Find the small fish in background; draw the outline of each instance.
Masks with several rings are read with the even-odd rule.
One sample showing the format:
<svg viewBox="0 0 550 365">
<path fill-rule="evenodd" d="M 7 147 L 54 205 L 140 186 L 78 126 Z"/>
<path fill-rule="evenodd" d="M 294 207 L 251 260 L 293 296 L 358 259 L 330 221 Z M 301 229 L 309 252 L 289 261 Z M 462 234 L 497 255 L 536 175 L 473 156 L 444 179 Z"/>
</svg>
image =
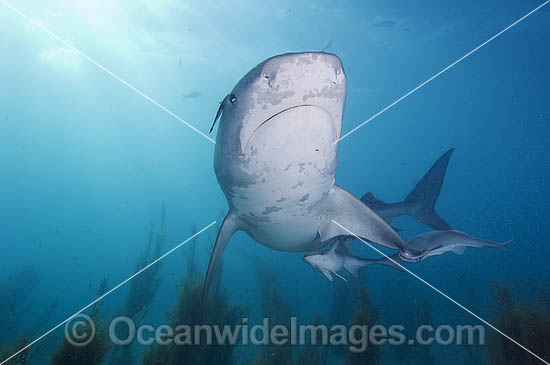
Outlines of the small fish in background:
<svg viewBox="0 0 550 365">
<path fill-rule="evenodd" d="M 391 19 L 386 19 L 388 20 L 381 20 L 371 23 L 371 26 L 379 28 L 388 28 L 393 27 L 396 23 L 395 21 Z"/>
<path fill-rule="evenodd" d="M 182 60 L 180 57 L 178 60 L 177 66 L 179 69 L 182 65 Z"/>
<path fill-rule="evenodd" d="M 13 280 L 13 276 L 9 275 L 4 275 L 0 274 L 0 277 L 5 279 L 8 280 Z"/>
<path fill-rule="evenodd" d="M 325 45 L 321 50 L 322 51 L 327 51 L 332 45 L 333 41 L 332 37 Z"/>
<path fill-rule="evenodd" d="M 192 92 L 185 94 L 183 94 L 183 96 L 182 100 L 185 101 L 187 99 L 194 99 L 200 97 L 202 94 L 202 92 L 198 91 L 192 91 Z"/>
</svg>

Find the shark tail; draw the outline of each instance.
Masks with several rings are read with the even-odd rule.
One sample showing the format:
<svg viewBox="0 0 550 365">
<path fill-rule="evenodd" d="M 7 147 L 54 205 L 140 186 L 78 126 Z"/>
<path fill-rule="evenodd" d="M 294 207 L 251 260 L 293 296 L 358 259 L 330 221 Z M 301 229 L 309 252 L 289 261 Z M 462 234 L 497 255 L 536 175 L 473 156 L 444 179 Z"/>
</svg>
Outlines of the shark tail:
<svg viewBox="0 0 550 365">
<path fill-rule="evenodd" d="M 399 270 L 403 270 L 402 267 L 395 263 L 398 261 L 397 255 L 393 255 L 388 258 L 386 257 L 378 259 L 367 259 L 356 257 L 351 258 L 346 260 L 344 264 L 344 268 L 351 274 L 355 277 L 357 277 L 357 273 L 359 269 L 372 265 L 378 264 L 387 266 Z"/>
<path fill-rule="evenodd" d="M 451 230 L 451 226 L 440 217 L 435 210 L 435 205 L 440 193 L 444 180 L 449 161 L 455 148 L 451 148 L 442 155 L 431 167 L 404 200 L 403 205 L 407 207 L 411 216 L 428 226 L 436 230 Z"/>
<path fill-rule="evenodd" d="M 370 207 L 375 210 L 387 208 L 391 206 L 398 206 L 401 212 L 399 215 L 408 215 L 412 217 L 435 230 L 450 230 L 453 228 L 439 216 L 435 210 L 435 205 L 439 196 L 444 180 L 449 161 L 455 148 L 451 148 L 444 153 L 430 168 L 407 196 L 402 203 L 388 204 L 378 199 L 370 192 L 364 195 L 361 200 Z M 394 216 L 388 220 L 395 218 Z"/>
</svg>

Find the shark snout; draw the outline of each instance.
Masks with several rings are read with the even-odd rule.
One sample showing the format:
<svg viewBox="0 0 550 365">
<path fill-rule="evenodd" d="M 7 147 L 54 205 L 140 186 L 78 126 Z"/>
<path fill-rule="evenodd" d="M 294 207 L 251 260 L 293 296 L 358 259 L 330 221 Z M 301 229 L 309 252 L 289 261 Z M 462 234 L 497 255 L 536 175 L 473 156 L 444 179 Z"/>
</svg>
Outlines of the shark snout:
<svg viewBox="0 0 550 365">
<path fill-rule="evenodd" d="M 313 254 L 308 254 L 304 255 L 303 260 L 309 265 L 315 268 L 317 268 L 317 266 L 314 261 L 314 256 L 317 254 L 315 254 L 311 253 Z"/>
</svg>

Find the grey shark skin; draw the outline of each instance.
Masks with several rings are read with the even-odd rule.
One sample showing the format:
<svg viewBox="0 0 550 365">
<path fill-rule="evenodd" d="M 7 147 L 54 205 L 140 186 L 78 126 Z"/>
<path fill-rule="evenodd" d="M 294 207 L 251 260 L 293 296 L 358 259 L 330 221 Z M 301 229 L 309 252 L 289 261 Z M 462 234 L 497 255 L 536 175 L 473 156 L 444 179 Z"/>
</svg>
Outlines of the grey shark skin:
<svg viewBox="0 0 550 365">
<path fill-rule="evenodd" d="M 331 220 L 335 219 L 362 238 L 395 249 L 407 250 L 398 234 L 382 219 L 358 199 L 335 184 L 335 173 L 337 162 L 337 143 L 332 143 L 339 139 L 346 92 L 346 79 L 340 59 L 336 55 L 319 52 L 282 54 L 266 60 L 247 73 L 224 99 L 216 116 L 219 120 L 214 159 L 214 168 L 218 182 L 228 202 L 229 210 L 220 228 L 209 264 L 203 289 L 203 301 L 219 265 L 222 253 L 232 235 L 239 230 L 244 231 L 261 244 L 277 250 L 293 252 L 309 251 L 321 248 L 335 237 L 349 235 Z"/>
<path fill-rule="evenodd" d="M 355 277 L 357 277 L 357 271 L 364 267 L 375 264 L 380 264 L 392 267 L 393 268 L 402 269 L 388 258 L 374 259 L 366 259 L 355 256 L 349 253 L 343 244 L 335 243 L 330 250 L 321 250 L 305 255 L 303 259 L 310 265 L 321 272 L 328 280 L 333 281 L 332 273 L 345 281 L 347 280 L 337 273 L 343 268 L 345 269 Z M 395 261 L 397 257 L 391 258 Z"/>
<path fill-rule="evenodd" d="M 462 255 L 466 247 L 491 247 L 498 248 L 502 250 L 510 241 L 499 243 L 474 238 L 462 232 L 455 230 L 447 231 L 434 231 L 420 234 L 410 239 L 406 244 L 408 248 L 415 250 L 419 254 L 412 254 L 411 251 L 399 251 L 398 255 L 401 260 L 411 262 L 416 262 L 424 260 L 429 257 L 443 254 L 447 252 L 452 252 L 459 255 Z"/>
<path fill-rule="evenodd" d="M 435 205 L 440 193 L 450 158 L 455 148 L 451 148 L 444 153 L 431 167 L 402 202 L 392 203 L 386 203 L 378 199 L 370 192 L 366 193 L 360 200 L 366 204 L 387 222 L 390 224 L 396 218 L 407 214 L 435 230 L 452 230 L 451 226 L 438 216 L 435 210 Z"/>
</svg>

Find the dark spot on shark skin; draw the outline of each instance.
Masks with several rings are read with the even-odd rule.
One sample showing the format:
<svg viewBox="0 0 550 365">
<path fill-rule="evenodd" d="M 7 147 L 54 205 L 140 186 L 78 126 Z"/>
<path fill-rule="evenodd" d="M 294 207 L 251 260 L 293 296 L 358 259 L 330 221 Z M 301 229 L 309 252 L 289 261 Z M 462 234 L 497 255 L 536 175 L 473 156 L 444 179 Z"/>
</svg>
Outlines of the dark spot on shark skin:
<svg viewBox="0 0 550 365">
<path fill-rule="evenodd" d="M 242 166 L 246 168 L 250 162 L 251 160 L 251 159 L 249 156 L 247 159 L 243 160 L 242 165 Z"/>
<path fill-rule="evenodd" d="M 305 194 L 300 200 L 300 202 L 304 202 L 308 199 L 310 194 L 308 193 L 309 194 Z"/>
<path fill-rule="evenodd" d="M 338 98 L 340 95 L 339 91 L 333 87 L 329 89 L 329 88 L 328 84 L 326 87 L 325 85 L 321 91 L 317 91 L 317 97 L 321 97 L 322 96 L 328 98 L 334 98 L 338 99 Z"/>
<path fill-rule="evenodd" d="M 309 59 L 311 58 L 305 57 L 300 57 L 297 59 L 299 64 L 304 64 L 308 65 L 313 63 L 313 60 Z"/>
<path fill-rule="evenodd" d="M 283 171 L 287 171 L 292 165 L 293 164 L 289 164 Z"/>
<path fill-rule="evenodd" d="M 283 202 L 287 199 L 282 197 L 279 199 L 275 201 L 277 202 Z"/>
<path fill-rule="evenodd" d="M 262 184 L 266 182 L 266 180 L 264 177 L 261 181 Z"/>
<path fill-rule="evenodd" d="M 271 207 L 266 207 L 264 211 L 262 213 L 263 215 L 267 215 L 278 211 L 282 209 L 281 207 L 273 206 L 269 206 Z"/>
<path fill-rule="evenodd" d="M 272 220 L 268 217 L 262 216 L 264 217 L 257 216 L 252 212 L 251 212 L 247 214 L 244 214 L 244 217 L 252 220 L 264 223 L 267 223 L 271 221 Z"/>
<path fill-rule="evenodd" d="M 299 173 L 303 172 L 305 170 L 305 166 L 306 164 L 302 162 L 303 163 L 300 163 L 298 164 L 299 168 Z"/>
<path fill-rule="evenodd" d="M 242 195 L 238 196 L 242 199 L 247 200 L 248 198 L 246 196 Z"/>
<path fill-rule="evenodd" d="M 303 185 L 303 181 L 298 181 L 296 185 L 292 186 L 291 189 L 295 189 L 302 186 Z"/>
<path fill-rule="evenodd" d="M 316 95 L 314 91 L 313 90 L 309 90 L 305 95 L 303 95 L 302 99 L 304 102 L 308 100 L 306 99 L 313 98 L 316 96 Z"/>
</svg>

